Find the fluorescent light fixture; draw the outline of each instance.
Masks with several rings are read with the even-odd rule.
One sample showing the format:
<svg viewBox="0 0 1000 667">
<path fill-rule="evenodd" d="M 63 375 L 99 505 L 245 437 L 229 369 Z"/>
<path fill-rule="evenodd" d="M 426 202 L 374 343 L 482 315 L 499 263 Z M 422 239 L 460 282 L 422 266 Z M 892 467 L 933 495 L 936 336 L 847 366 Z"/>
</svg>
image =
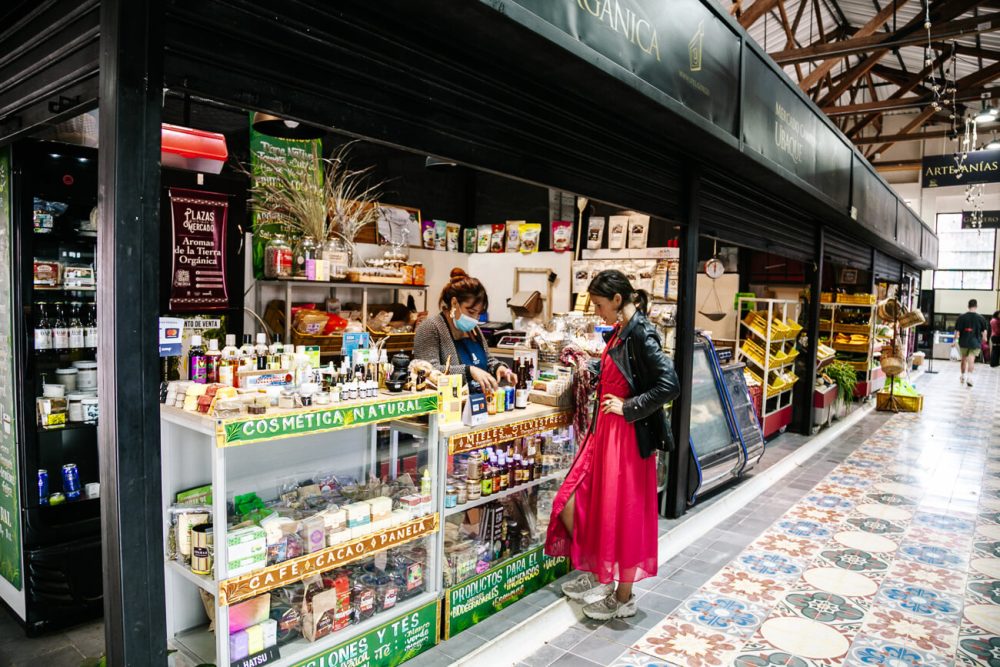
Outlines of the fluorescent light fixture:
<svg viewBox="0 0 1000 667">
<path fill-rule="evenodd" d="M 989 150 L 996 150 L 1000 149 L 1000 140 L 994 135 L 990 142 L 986 144 L 985 148 Z"/>
<path fill-rule="evenodd" d="M 997 109 L 990 107 L 984 107 L 975 118 L 975 123 L 986 123 L 996 120 Z"/>
</svg>

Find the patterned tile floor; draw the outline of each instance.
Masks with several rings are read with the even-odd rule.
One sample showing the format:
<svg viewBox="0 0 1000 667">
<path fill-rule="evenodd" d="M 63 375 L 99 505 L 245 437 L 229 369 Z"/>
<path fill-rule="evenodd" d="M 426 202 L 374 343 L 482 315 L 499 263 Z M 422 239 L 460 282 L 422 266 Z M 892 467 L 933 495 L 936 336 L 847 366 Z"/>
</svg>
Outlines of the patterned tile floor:
<svg viewBox="0 0 1000 667">
<path fill-rule="evenodd" d="M 640 611 L 636 617 L 604 623 L 582 621 L 522 663 L 526 665 L 612 665 L 616 667 L 707 666 L 767 667 L 854 666 L 936 667 L 940 665 L 1000 665 L 1000 370 L 979 367 L 974 388 L 959 386 L 957 364 L 936 361 L 938 375 L 925 375 L 918 384 L 926 399 L 923 414 L 874 413 L 774 488 L 662 568 L 659 576 L 636 585 Z"/>
</svg>

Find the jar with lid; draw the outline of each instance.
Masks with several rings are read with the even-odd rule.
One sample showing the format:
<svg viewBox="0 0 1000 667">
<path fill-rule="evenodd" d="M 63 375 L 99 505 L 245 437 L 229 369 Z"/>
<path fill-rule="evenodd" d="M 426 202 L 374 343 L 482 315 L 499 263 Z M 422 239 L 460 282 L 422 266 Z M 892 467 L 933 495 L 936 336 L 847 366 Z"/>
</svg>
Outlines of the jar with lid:
<svg viewBox="0 0 1000 667">
<path fill-rule="evenodd" d="M 352 258 L 351 246 L 345 240 L 338 236 L 335 236 L 328 239 L 323 245 L 321 251 L 321 257 L 328 262 L 329 268 L 329 273 L 332 278 L 342 278 L 346 276 L 347 269 L 351 266 Z"/>
<path fill-rule="evenodd" d="M 292 275 L 295 277 L 306 277 L 307 262 L 310 260 L 315 260 L 320 258 L 320 245 L 312 235 L 306 235 L 301 237 L 296 245 L 293 255 L 293 268 Z"/>
<path fill-rule="evenodd" d="M 457 502 L 458 496 L 456 486 L 450 483 L 446 485 L 445 502 L 444 504 L 445 508 L 453 508 L 457 506 Z"/>
<path fill-rule="evenodd" d="M 279 278 L 289 278 L 292 274 L 292 250 L 282 234 L 276 234 L 270 240 L 265 248 L 264 259 L 264 274 L 266 278 L 274 279 Z"/>
</svg>

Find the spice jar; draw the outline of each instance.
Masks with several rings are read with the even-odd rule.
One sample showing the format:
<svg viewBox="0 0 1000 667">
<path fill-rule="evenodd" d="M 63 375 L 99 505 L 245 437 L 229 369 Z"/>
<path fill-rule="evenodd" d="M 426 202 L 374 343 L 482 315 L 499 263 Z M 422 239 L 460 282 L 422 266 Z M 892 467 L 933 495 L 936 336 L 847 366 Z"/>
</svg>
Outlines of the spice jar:
<svg viewBox="0 0 1000 667">
<path fill-rule="evenodd" d="M 289 278 L 292 274 L 292 249 L 282 235 L 278 234 L 271 239 L 265 248 L 264 259 L 264 274 L 266 278 L 274 279 L 277 278 Z"/>
<path fill-rule="evenodd" d="M 446 486 L 445 501 L 445 508 L 456 508 L 458 495 L 457 494 L 457 490 L 454 484 L 449 484 Z"/>
<path fill-rule="evenodd" d="M 456 491 L 456 504 L 461 505 L 465 504 L 468 500 L 468 495 L 467 484 L 458 484 Z"/>
<path fill-rule="evenodd" d="M 314 260 L 319 259 L 321 249 L 320 245 L 312 236 L 306 235 L 299 240 L 293 254 L 293 263 L 292 274 L 296 277 L 306 277 L 306 268 L 309 260 Z"/>
<path fill-rule="evenodd" d="M 466 484 L 466 488 L 468 501 L 473 501 L 481 499 L 481 490 L 480 481 L 478 480 L 469 479 Z"/>
</svg>

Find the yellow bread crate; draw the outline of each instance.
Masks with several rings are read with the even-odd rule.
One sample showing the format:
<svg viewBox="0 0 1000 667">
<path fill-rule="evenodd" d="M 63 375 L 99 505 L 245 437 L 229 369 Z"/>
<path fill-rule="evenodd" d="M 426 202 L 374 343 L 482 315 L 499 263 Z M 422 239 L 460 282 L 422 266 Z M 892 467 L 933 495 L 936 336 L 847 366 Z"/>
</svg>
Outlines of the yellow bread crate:
<svg viewBox="0 0 1000 667">
<path fill-rule="evenodd" d="M 863 343 L 839 343 L 835 342 L 831 345 L 836 351 L 858 353 L 868 353 L 869 345 L 867 342 Z"/>
<path fill-rule="evenodd" d="M 745 339 L 741 346 L 741 351 L 748 357 L 762 368 L 763 368 L 765 359 L 765 350 L 755 342 L 749 339 Z"/>
<path fill-rule="evenodd" d="M 768 327 L 766 318 L 757 311 L 749 311 L 742 321 L 755 333 L 764 339 L 768 339 Z"/>
<path fill-rule="evenodd" d="M 834 301 L 834 294 L 831 292 L 821 292 L 821 296 L 820 299 L 821 303 L 826 304 L 832 304 Z"/>
<path fill-rule="evenodd" d="M 788 320 L 785 324 L 788 331 L 787 339 L 793 339 L 797 338 L 803 327 L 797 322 L 793 320 Z"/>
<path fill-rule="evenodd" d="M 851 305 L 874 305 L 876 301 L 875 295 L 871 294 L 843 294 L 837 293 L 837 303 Z"/>
<path fill-rule="evenodd" d="M 921 412 L 923 405 L 923 396 L 908 396 L 894 395 L 890 396 L 890 392 L 880 391 L 876 395 L 876 409 L 880 411 L 913 412 Z"/>
<path fill-rule="evenodd" d="M 837 333 L 858 334 L 870 334 L 871 330 L 871 325 L 835 323 L 833 331 Z"/>
</svg>

